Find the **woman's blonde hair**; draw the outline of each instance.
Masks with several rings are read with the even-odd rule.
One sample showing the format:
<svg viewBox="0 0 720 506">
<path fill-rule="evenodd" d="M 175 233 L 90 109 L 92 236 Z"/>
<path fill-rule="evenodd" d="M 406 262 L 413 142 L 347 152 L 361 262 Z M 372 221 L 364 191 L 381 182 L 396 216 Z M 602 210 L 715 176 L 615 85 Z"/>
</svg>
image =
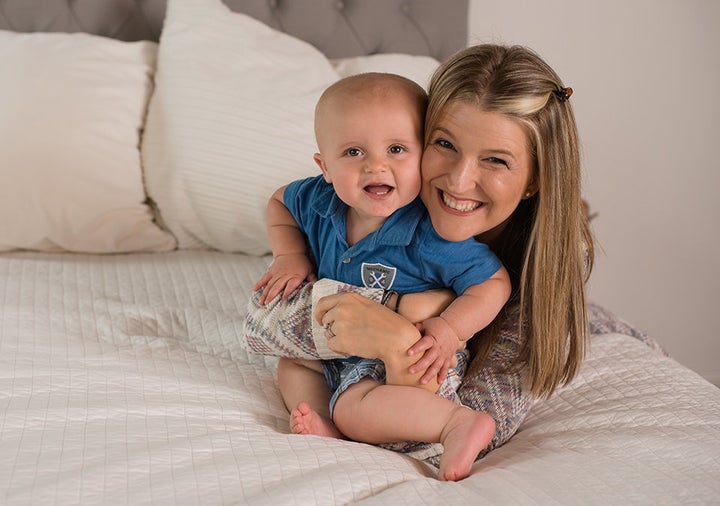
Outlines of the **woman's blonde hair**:
<svg viewBox="0 0 720 506">
<path fill-rule="evenodd" d="M 526 130 L 529 144 L 528 149 L 535 164 L 532 180 L 537 191 L 532 197 L 521 201 L 497 241 L 490 245 L 509 271 L 513 282 L 513 302 L 519 305 L 520 329 L 524 343 L 515 365 L 527 368 L 532 393 L 537 396 L 549 396 L 559 384 L 569 382 L 576 374 L 584 354 L 588 328 L 585 300 L 585 283 L 593 264 L 593 242 L 581 197 L 579 141 L 568 90 L 554 71 L 534 52 L 522 46 L 477 45 L 463 50 L 449 58 L 433 75 L 429 89 L 429 103 L 426 119 L 426 133 L 432 132 L 447 102 L 456 101 L 473 104 L 483 111 L 499 113 L 517 120 Z M 472 339 L 471 350 L 474 354 L 472 369 L 481 368 L 499 337 L 503 318 L 511 315 L 512 302 L 495 322 Z"/>
</svg>

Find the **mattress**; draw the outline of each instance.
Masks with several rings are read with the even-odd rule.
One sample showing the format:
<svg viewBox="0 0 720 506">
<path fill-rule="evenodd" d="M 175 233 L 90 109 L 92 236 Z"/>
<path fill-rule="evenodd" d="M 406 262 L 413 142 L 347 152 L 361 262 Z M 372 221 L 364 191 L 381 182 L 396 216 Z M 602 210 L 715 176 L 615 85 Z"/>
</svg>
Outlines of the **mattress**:
<svg viewBox="0 0 720 506">
<path fill-rule="evenodd" d="M 239 340 L 251 286 L 270 259 L 209 251 L 184 250 L 157 254 L 93 255 L 18 252 L 0 254 L 0 503 L 6 504 L 573 504 L 717 504 L 720 500 L 720 390 L 638 337 L 616 332 L 595 334 L 579 376 L 548 399 L 537 401 L 517 434 L 509 442 L 475 463 L 471 476 L 457 483 L 437 482 L 435 467 L 368 444 L 290 433 L 287 414 L 277 389 L 275 359 L 249 354 Z"/>
</svg>

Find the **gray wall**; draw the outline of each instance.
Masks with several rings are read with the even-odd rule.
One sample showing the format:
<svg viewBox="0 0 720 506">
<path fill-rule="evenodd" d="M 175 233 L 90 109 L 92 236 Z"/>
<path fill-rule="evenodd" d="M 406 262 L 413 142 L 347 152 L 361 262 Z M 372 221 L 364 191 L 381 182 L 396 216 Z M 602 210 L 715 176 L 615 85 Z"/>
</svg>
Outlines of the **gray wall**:
<svg viewBox="0 0 720 506">
<path fill-rule="evenodd" d="M 720 386 L 720 108 L 720 2 L 713 0 L 608 0 L 603 2 L 586 0 L 503 1 L 471 0 L 468 42 L 500 42 L 528 44 L 542 54 L 575 92 L 572 98 L 582 139 L 586 198 L 598 216 L 592 224 L 600 247 L 590 287 L 590 298 L 653 335 L 674 358 Z"/>
</svg>

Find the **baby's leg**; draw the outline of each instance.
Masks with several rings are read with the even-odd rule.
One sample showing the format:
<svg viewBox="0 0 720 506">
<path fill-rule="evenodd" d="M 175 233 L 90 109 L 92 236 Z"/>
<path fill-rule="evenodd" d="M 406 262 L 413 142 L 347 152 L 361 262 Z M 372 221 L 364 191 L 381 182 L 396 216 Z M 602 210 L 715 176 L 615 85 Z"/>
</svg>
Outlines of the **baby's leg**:
<svg viewBox="0 0 720 506">
<path fill-rule="evenodd" d="M 375 444 L 409 440 L 424 442 L 441 442 L 445 448 L 440 462 L 439 479 L 455 481 L 468 476 L 475 458 L 488 444 L 494 435 L 495 421 L 485 413 L 473 411 L 427 391 L 414 387 L 380 384 L 372 379 L 364 379 L 350 387 L 340 395 L 335 405 L 334 421 L 343 434 L 355 440 Z"/>
<path fill-rule="evenodd" d="M 457 481 L 466 477 L 470 474 L 471 468 L 479 453 L 486 448 L 494 436 L 496 425 L 494 419 L 485 413 L 477 411 L 446 401 L 456 407 L 445 425 L 440 436 L 440 440 L 444 447 L 444 451 L 440 459 L 438 479 L 445 481 Z"/>
<path fill-rule="evenodd" d="M 331 393 L 327 385 L 320 362 L 307 360 L 281 358 L 278 363 L 278 383 L 283 400 L 290 414 L 290 428 L 293 433 L 300 434 L 311 434 L 342 438 L 343 436 L 330 420 L 329 405 Z"/>
<path fill-rule="evenodd" d="M 296 408 L 292 410 L 290 419 L 291 431 L 296 434 L 304 434 L 324 436 L 340 439 L 345 439 L 345 437 L 337 428 L 328 417 L 321 416 L 315 411 L 311 407 L 307 402 L 301 401 Z"/>
</svg>

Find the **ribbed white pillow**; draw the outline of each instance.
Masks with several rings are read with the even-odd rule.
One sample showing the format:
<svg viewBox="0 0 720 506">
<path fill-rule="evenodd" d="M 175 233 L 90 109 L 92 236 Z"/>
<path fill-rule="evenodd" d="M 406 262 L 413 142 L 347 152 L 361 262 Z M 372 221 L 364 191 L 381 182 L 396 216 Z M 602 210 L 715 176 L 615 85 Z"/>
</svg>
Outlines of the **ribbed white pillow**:
<svg viewBox="0 0 720 506">
<path fill-rule="evenodd" d="M 175 239 L 154 224 L 152 214 L 145 201 L 139 150 L 140 133 L 151 89 L 157 44 L 149 42 L 128 43 L 86 34 L 44 33 L 20 33 L 0 31 L 0 184 L 0 251 L 23 249 L 101 253 L 169 250 L 175 247 Z"/>
<path fill-rule="evenodd" d="M 326 57 L 311 45 L 275 30 L 243 14 L 231 12 L 220 0 L 170 0 L 159 47 L 156 90 L 151 101 L 142 149 L 148 193 L 157 204 L 164 224 L 176 235 L 180 248 L 215 248 L 223 251 L 262 254 L 270 252 L 265 227 L 266 201 L 275 189 L 295 179 L 317 174 L 319 170 L 312 159 L 316 146 L 313 130 L 313 110 L 321 91 L 338 77 Z"/>
</svg>

